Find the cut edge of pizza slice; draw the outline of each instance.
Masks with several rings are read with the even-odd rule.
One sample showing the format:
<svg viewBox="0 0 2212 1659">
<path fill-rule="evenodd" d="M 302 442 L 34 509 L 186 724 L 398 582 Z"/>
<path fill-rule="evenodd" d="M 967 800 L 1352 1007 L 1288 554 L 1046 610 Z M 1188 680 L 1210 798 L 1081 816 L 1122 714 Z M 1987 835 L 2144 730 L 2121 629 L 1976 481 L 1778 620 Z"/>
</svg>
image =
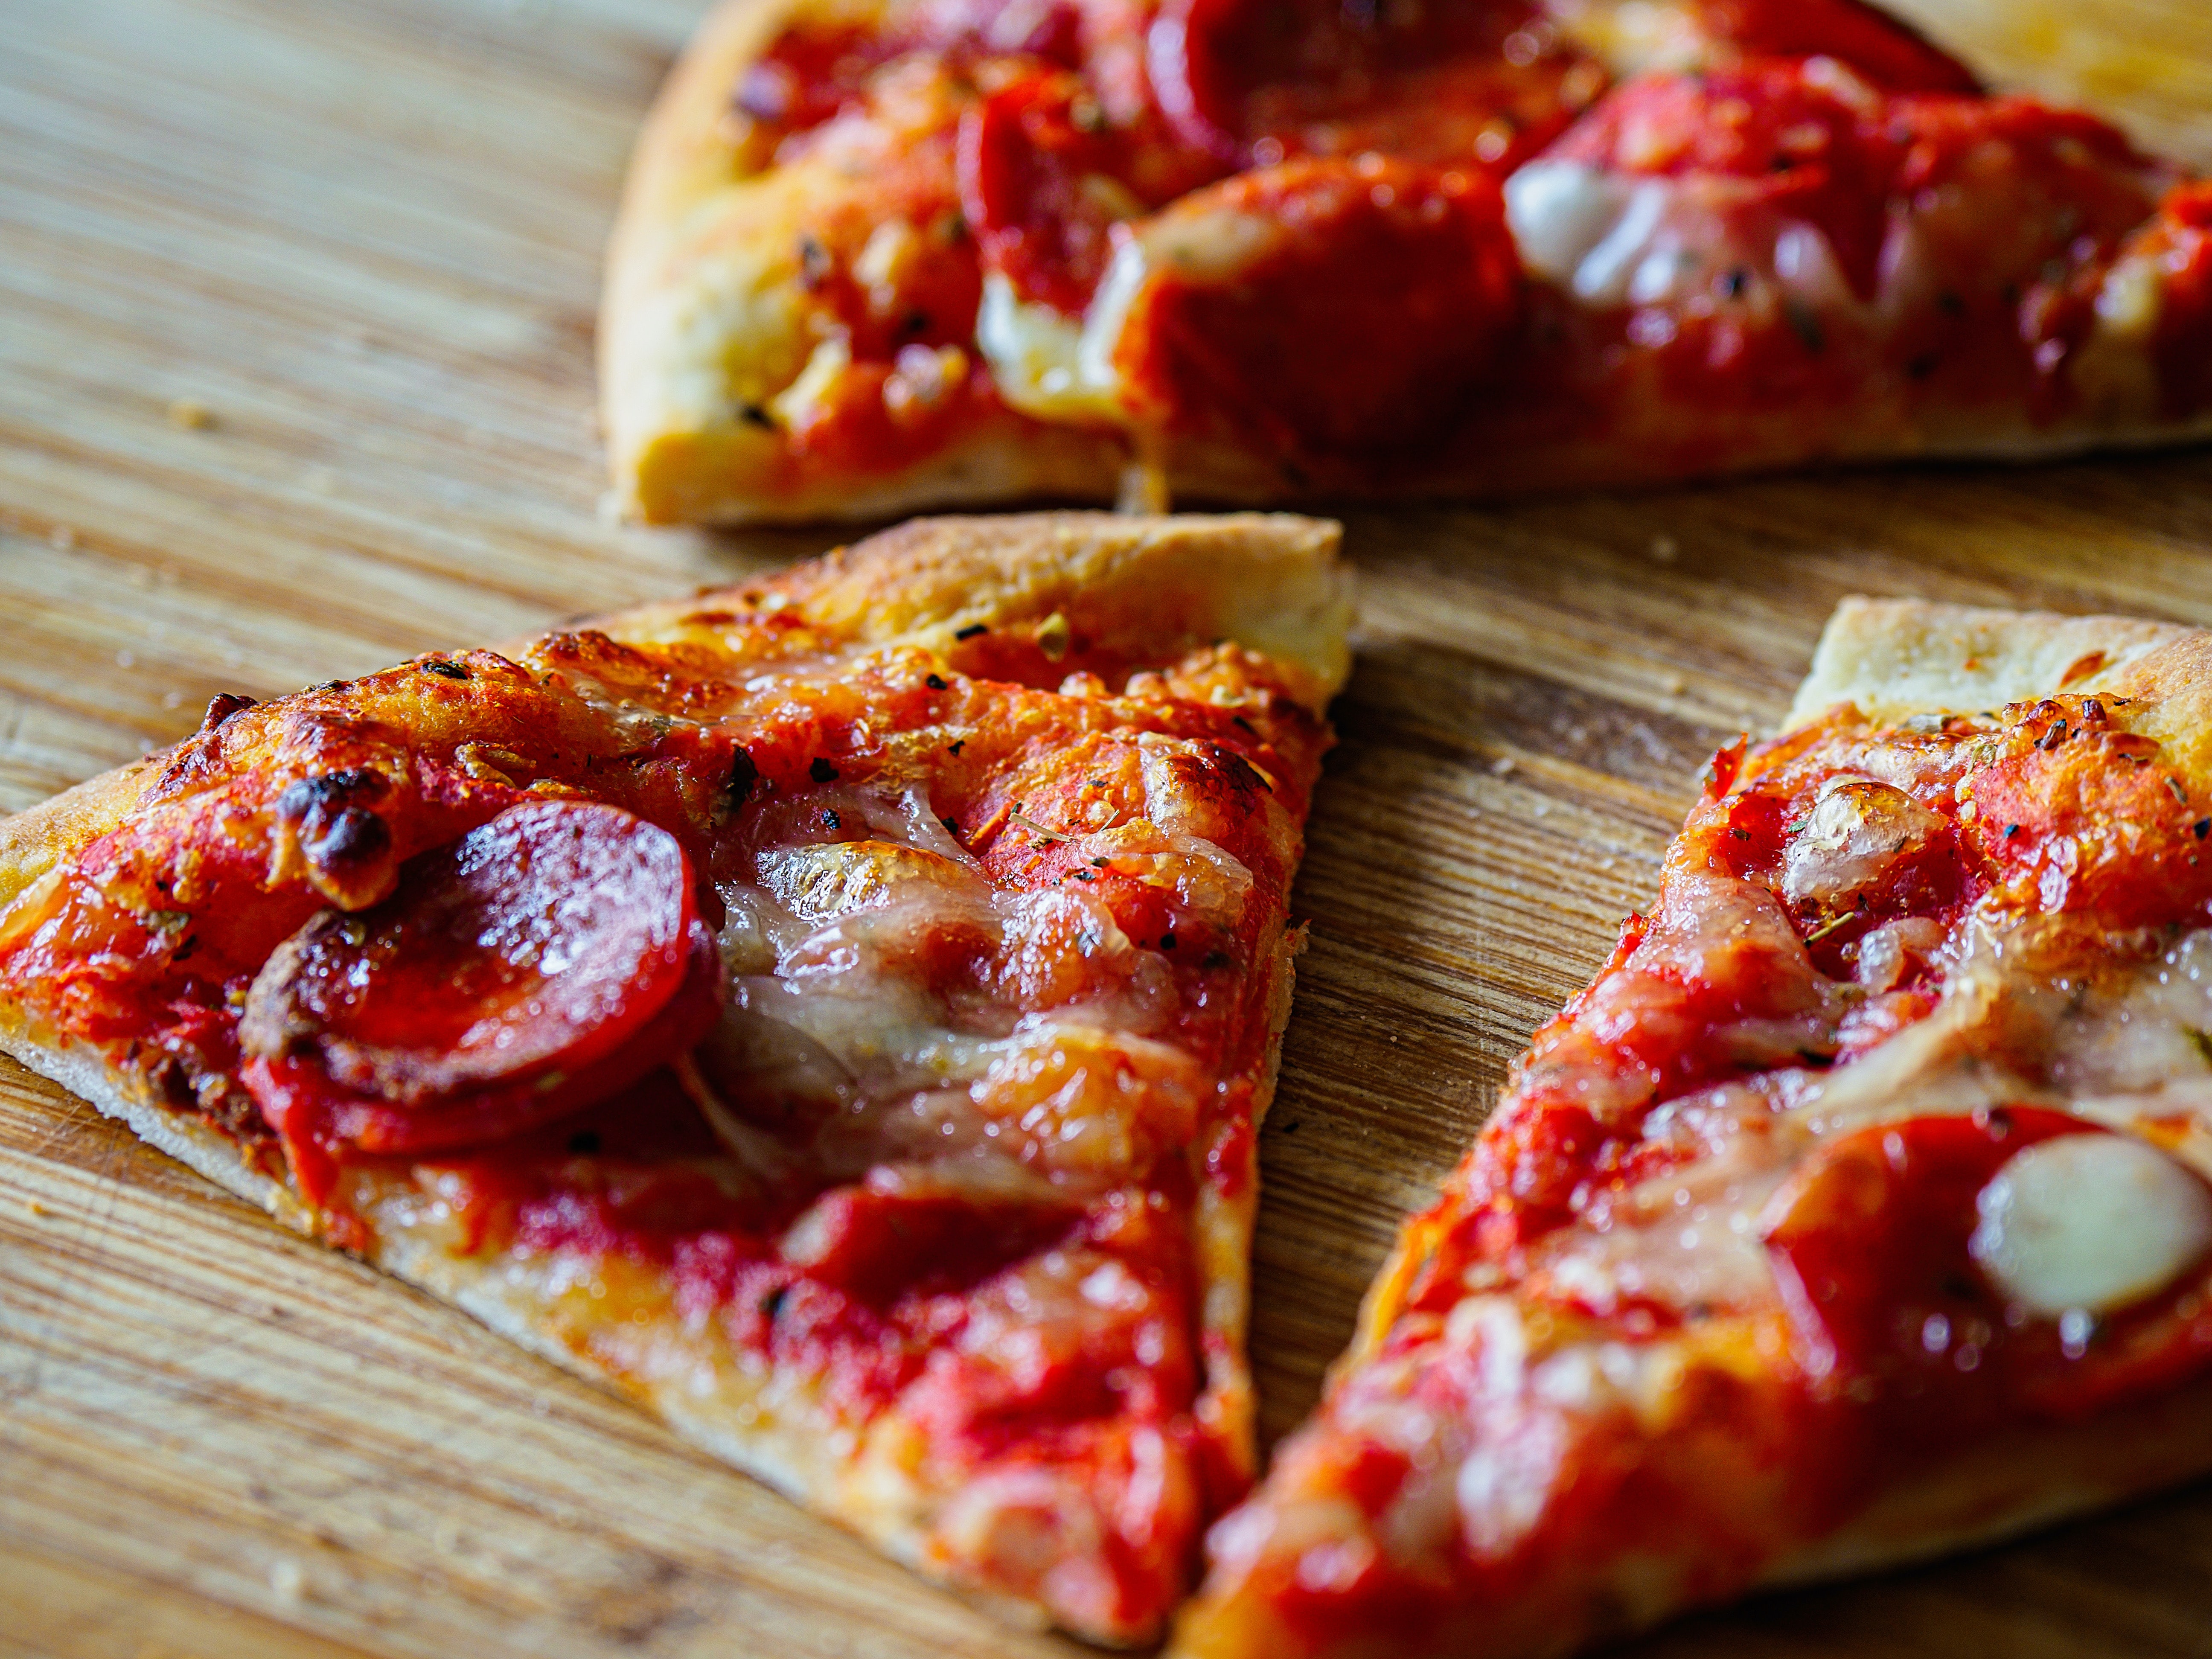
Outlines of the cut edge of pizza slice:
<svg viewBox="0 0 2212 1659">
<path fill-rule="evenodd" d="M 1212 1572 L 1170 1644 L 1178 1659 L 1556 1655 L 1753 1591 L 1897 1565 L 1999 1539 L 2212 1470 L 2212 1066 L 2203 1035 L 2212 981 L 2212 634 L 2173 624 L 1850 599 L 1833 616 L 1781 737 L 1726 751 L 1666 862 L 1658 902 L 1627 924 L 1613 957 L 1514 1066 L 1500 1103 L 1433 1208 L 1406 1224 L 1315 1416 L 1279 1447 L 1262 1486 L 1211 1532 Z"/>
<path fill-rule="evenodd" d="M 489 651 L 441 653 L 261 705 L 219 697 L 195 736 L 0 823 L 0 1047 L 226 1189 L 459 1307 L 523 1346 L 648 1404 L 684 1436 L 1006 1617 L 1121 1644 L 1152 1637 L 1188 1585 L 1204 1522 L 1251 1480 L 1253 1404 L 1245 1347 L 1257 1124 L 1271 1095 L 1300 933 L 1286 908 L 1331 696 L 1346 677 L 1349 598 L 1334 523 L 1282 516 L 1143 518 L 1056 514 L 913 522 L 804 565 Z"/>
</svg>

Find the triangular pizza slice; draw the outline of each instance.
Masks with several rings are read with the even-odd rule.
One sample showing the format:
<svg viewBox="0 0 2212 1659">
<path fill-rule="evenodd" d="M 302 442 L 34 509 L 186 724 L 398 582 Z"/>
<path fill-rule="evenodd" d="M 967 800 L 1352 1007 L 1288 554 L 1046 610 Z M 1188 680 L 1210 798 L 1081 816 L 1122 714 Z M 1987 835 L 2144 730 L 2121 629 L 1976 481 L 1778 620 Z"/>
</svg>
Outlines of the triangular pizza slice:
<svg viewBox="0 0 2212 1659">
<path fill-rule="evenodd" d="M 1146 1639 L 1189 1584 L 1203 1524 L 1250 1480 L 1252 1401 L 1243 1350 L 1257 1123 L 1269 1097 L 1298 936 L 1285 912 L 1348 618 L 1334 525 L 1293 518 L 1139 519 L 1066 514 L 914 523 L 778 574 L 574 626 L 504 650 L 440 653 L 260 705 L 219 697 L 195 737 L 0 824 L 0 1044 L 232 1191 L 457 1304 L 522 1344 L 647 1401 L 684 1433 L 942 1580 L 1103 1641 Z"/>
<path fill-rule="evenodd" d="M 1183 494 L 1224 501 L 1494 495 L 1923 454 L 2018 456 L 2204 434 L 2212 415 L 2212 190 L 2090 115 L 1986 91 L 1959 61 L 1861 0 L 1446 0 L 1391 5 L 1299 0 L 722 0 L 670 79 L 641 137 L 610 255 L 599 333 L 602 403 L 619 498 L 648 520 L 799 519 L 1014 499 Z"/>
<path fill-rule="evenodd" d="M 1540 1032 L 1437 1205 L 1407 1224 L 1316 1417 L 1283 1444 L 1261 1491 L 1212 1533 L 1212 1574 L 1171 1650 L 1184 1659 L 1549 1656 L 1755 1588 L 1856 1571 L 1989 1540 L 2212 1469 L 2212 634 L 2159 624 L 1853 599 L 1836 613 L 1783 736 L 1723 752 L 1665 865 L 1650 913 L 1632 918 L 1596 980 Z"/>
</svg>

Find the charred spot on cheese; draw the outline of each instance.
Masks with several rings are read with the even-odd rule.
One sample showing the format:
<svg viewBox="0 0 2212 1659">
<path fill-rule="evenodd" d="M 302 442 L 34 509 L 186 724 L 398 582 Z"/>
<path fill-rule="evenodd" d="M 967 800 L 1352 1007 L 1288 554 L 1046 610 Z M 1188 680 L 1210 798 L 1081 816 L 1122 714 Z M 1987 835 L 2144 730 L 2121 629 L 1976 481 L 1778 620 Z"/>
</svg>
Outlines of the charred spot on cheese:
<svg viewBox="0 0 2212 1659">
<path fill-rule="evenodd" d="M 723 791 L 727 810 L 733 813 L 742 809 L 750 799 L 760 777 L 759 769 L 746 747 L 739 745 L 733 749 L 728 777 Z"/>
<path fill-rule="evenodd" d="M 383 898 L 397 878 L 391 829 L 376 807 L 392 794 L 392 785 L 383 774 L 371 768 L 349 768 L 298 779 L 282 791 L 274 805 L 280 832 L 289 833 L 305 862 L 308 880 L 325 898 L 344 908 L 358 908 Z"/>
<path fill-rule="evenodd" d="M 219 693 L 210 700 L 198 731 L 204 734 L 216 731 L 236 714 L 256 706 L 255 699 L 238 694 Z"/>
<path fill-rule="evenodd" d="M 471 678 L 470 672 L 465 665 L 449 659 L 432 659 L 422 661 L 420 665 L 424 672 L 450 680 L 466 681 Z"/>
<path fill-rule="evenodd" d="M 303 823 L 301 846 L 312 864 L 325 872 L 364 864 L 390 849 L 392 837 L 388 827 L 376 813 L 366 808 L 348 805 L 339 809 L 334 817 L 317 813 Z"/>
</svg>

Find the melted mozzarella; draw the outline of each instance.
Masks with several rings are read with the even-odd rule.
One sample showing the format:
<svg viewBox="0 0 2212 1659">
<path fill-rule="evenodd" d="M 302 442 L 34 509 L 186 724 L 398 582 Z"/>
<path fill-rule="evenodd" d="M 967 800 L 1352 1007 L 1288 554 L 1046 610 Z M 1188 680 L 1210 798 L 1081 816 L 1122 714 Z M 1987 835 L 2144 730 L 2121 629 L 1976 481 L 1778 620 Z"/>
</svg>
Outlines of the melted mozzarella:
<svg viewBox="0 0 2212 1659">
<path fill-rule="evenodd" d="M 1507 222 L 1525 268 L 1593 307 L 1712 303 L 1708 296 L 1720 277 L 1741 271 L 1761 287 L 1804 289 L 1803 297 L 1828 303 L 1841 285 L 1820 233 L 1808 226 L 1785 223 L 1756 231 L 1740 225 L 1730 210 L 1743 194 L 1741 185 L 1725 179 L 1644 177 L 1559 158 L 1537 158 L 1510 175 L 1504 186 Z"/>
<path fill-rule="evenodd" d="M 1107 905 L 1083 887 L 1000 891 L 933 815 L 925 796 L 846 788 L 824 793 L 856 841 L 770 845 L 754 854 L 757 882 L 724 882 L 721 949 L 731 975 L 731 1006 L 699 1055 L 690 1083 L 731 1149 L 758 1172 L 802 1157 L 837 1179 L 894 1163 L 910 1164 L 978 1192 L 1003 1193 L 1036 1182 L 1089 1190 L 1125 1181 L 1193 1133 L 1205 1090 L 1197 1064 L 1158 1036 L 1171 1025 L 1176 997 L 1172 975 L 1155 941 L 1131 941 Z M 1157 887 L 1168 899 L 1170 922 L 1234 926 L 1254 886 L 1250 871 L 1196 830 L 1215 826 L 1184 769 L 1200 761 L 1190 745 L 1160 738 L 1143 750 L 1149 814 L 1075 840 L 1084 858 Z M 933 963 L 970 963 L 948 975 Z"/>
<path fill-rule="evenodd" d="M 2161 956 L 2115 973 L 2069 979 L 2052 1018 L 2049 1070 L 2053 1084 L 2070 1096 L 2148 1093 L 2212 1078 L 2212 930 L 2186 935 Z"/>
<path fill-rule="evenodd" d="M 1792 902 L 1813 902 L 1833 908 L 1842 908 L 1853 896 L 1879 884 L 1899 860 L 1911 856 L 1943 828 L 1942 818 L 1893 785 L 1846 775 L 1822 785 L 1816 805 L 1787 848 L 1784 892 Z"/>
<path fill-rule="evenodd" d="M 1857 314 L 1877 325 L 1905 307 L 1922 279 L 1926 245 L 1901 221 L 1883 245 L 1876 297 L 1869 307 L 1852 293 L 1825 233 L 1808 222 L 1772 217 L 1747 182 L 1718 175 L 1645 176 L 1560 158 L 1540 156 L 1523 165 L 1504 183 L 1507 223 L 1525 269 L 1592 307 L 1680 306 L 1694 314 L 1710 314 L 1723 292 L 1758 316 L 1785 300 L 1809 307 L 1818 314 Z"/>
<path fill-rule="evenodd" d="M 805 921 L 819 921 L 877 902 L 888 902 L 916 884 L 945 886 L 957 884 L 964 874 L 955 863 L 933 852 L 873 839 L 763 851 L 757 862 L 766 885 L 786 908 Z"/>
<path fill-rule="evenodd" d="M 768 407 L 780 426 L 787 429 L 805 425 L 813 418 L 817 407 L 825 402 L 853 363 L 848 340 L 838 334 L 817 343 L 796 380 L 770 399 Z"/>
<path fill-rule="evenodd" d="M 1995 1286 L 2014 1302 L 2036 1313 L 2055 1317 L 2076 1310 L 2094 1315 L 2112 1311 L 2161 1290 L 2212 1247 L 2212 1198 L 2200 1181 L 2145 1142 L 2121 1135 L 2088 1133 L 2039 1142 L 2013 1156 L 1976 1200 L 1980 1220 L 1969 1248 Z"/>
<path fill-rule="evenodd" d="M 986 276 L 976 327 L 976 342 L 1001 395 L 1013 408 L 1042 419 L 1116 418 L 1118 378 L 1109 371 L 1095 380 L 1084 368 L 1084 326 L 1051 307 L 1020 299 L 1005 276 L 994 272 Z"/>
<path fill-rule="evenodd" d="M 1043 419 L 1103 421 L 1131 427 L 1147 417 L 1115 363 L 1122 336 L 1147 290 L 1167 275 L 1184 283 L 1228 283 L 1280 244 L 1285 232 L 1269 217 L 1208 202 L 1178 205 L 1118 232 L 1115 252 L 1081 320 L 1071 319 L 1054 308 L 1021 299 L 1003 276 L 987 275 L 977 323 L 977 344 L 1002 395 L 1012 407 Z"/>
<path fill-rule="evenodd" d="M 1563 287 L 1571 286 L 1586 257 L 1612 237 L 1625 216 L 1636 186 L 1627 177 L 1571 161 L 1539 158 L 1525 164 L 1507 179 L 1503 187 L 1508 225 L 1526 269 Z"/>
</svg>

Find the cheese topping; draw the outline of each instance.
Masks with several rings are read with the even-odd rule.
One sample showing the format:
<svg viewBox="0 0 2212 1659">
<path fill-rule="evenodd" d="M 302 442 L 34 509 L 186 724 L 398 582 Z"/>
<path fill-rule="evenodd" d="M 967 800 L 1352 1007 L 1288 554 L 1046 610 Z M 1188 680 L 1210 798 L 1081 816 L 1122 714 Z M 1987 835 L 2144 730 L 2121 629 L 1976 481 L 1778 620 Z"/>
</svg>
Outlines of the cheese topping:
<svg viewBox="0 0 2212 1659">
<path fill-rule="evenodd" d="M 2082 1134 L 2037 1143 L 2014 1156 L 1978 1196 L 1979 1224 L 1970 1242 L 1973 1257 L 2008 1299 L 2040 1315 L 2055 1318 L 2076 1310 L 2095 1316 L 2119 1309 L 2163 1289 L 2212 1248 L 2212 1198 L 2202 1181 L 2144 1142 L 2117 1135 Z"/>
<path fill-rule="evenodd" d="M 988 274 L 977 320 L 976 340 L 1007 403 L 1039 418 L 1137 424 L 1146 416 L 1115 361 L 1124 334 L 1149 285 L 1169 275 L 1179 280 L 1226 284 L 1280 245 L 1283 227 L 1262 215 L 1211 206 L 1175 209 L 1119 229 L 1108 267 L 1079 323 L 1042 303 L 1022 299 L 1002 274 Z"/>
</svg>

